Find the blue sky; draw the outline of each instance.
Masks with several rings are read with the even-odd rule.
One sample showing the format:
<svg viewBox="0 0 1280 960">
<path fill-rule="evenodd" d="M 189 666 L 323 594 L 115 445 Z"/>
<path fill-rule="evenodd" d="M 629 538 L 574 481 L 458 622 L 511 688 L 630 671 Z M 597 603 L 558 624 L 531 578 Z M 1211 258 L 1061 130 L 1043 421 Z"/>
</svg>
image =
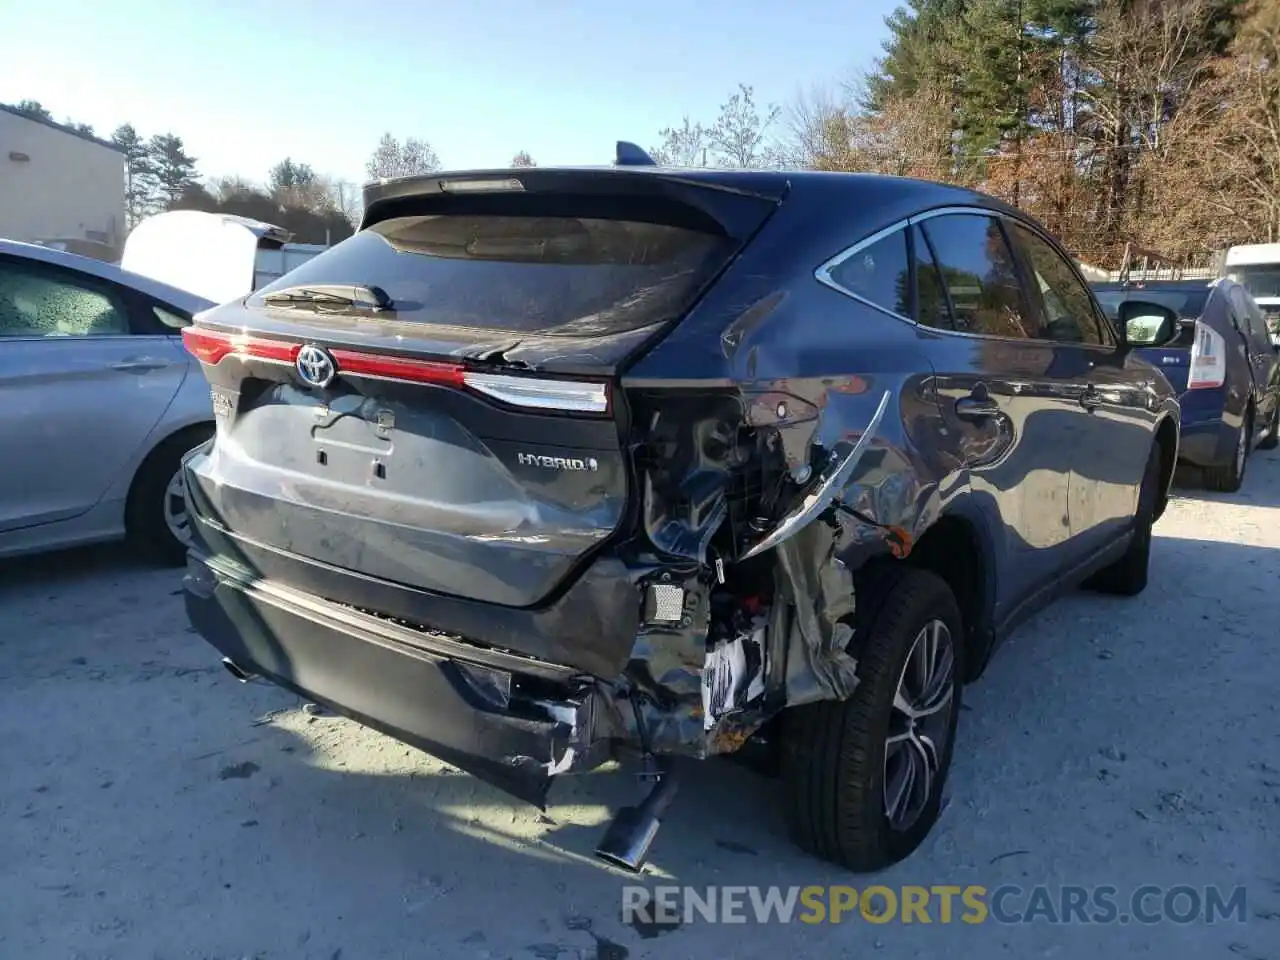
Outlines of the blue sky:
<svg viewBox="0 0 1280 960">
<path fill-rule="evenodd" d="M 739 81 L 755 86 L 757 102 L 787 103 L 801 89 L 851 78 L 870 65 L 886 35 L 883 20 L 897 0 L 713 0 L 618 2 L 576 0 L 425 2 L 421 0 L 295 0 L 291 3 L 220 0 L 215 4 L 68 0 L 39 4 L 14 0 L 0 18 L 9 41 L 0 62 L 0 102 L 39 99 L 56 117 L 92 123 L 101 136 L 128 120 L 144 135 L 171 130 L 183 137 L 203 176 L 238 174 L 257 180 L 286 154 L 331 175 L 362 183 L 366 159 L 383 131 L 430 140 L 446 168 L 503 166 L 522 148 L 540 163 L 610 163 L 615 139 L 655 144 L 658 130 L 685 115 L 708 122 Z"/>
</svg>

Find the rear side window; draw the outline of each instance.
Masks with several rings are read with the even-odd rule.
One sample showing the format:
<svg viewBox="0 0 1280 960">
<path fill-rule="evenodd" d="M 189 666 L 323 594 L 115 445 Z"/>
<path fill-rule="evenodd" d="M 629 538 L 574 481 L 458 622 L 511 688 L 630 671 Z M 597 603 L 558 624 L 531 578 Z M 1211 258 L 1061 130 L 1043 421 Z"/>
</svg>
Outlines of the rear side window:
<svg viewBox="0 0 1280 960">
<path fill-rule="evenodd" d="M 256 293 L 255 303 L 264 292 L 310 284 L 358 284 L 382 288 L 394 302 L 394 320 L 544 335 L 606 336 L 680 318 L 705 283 L 728 261 L 736 245 L 725 236 L 662 223 L 584 217 L 483 214 L 398 216 L 375 224 L 308 261 Z"/>
<path fill-rule="evenodd" d="M 1014 260 L 998 221 L 986 215 L 950 214 L 929 219 L 921 225 L 933 252 L 952 306 L 954 327 L 958 332 L 1009 338 L 1039 338 L 1041 334 L 1034 315 L 1025 307 Z"/>
<path fill-rule="evenodd" d="M 73 274 L 40 264 L 0 260 L 0 338 L 49 338 L 124 335 L 130 332 L 127 308 L 114 297 L 91 282 L 82 282 Z"/>
<path fill-rule="evenodd" d="M 830 279 L 845 291 L 903 317 L 911 317 L 909 260 L 905 230 L 897 230 L 887 236 L 855 252 L 833 267 L 829 273 Z"/>
<path fill-rule="evenodd" d="M 1020 224 L 1009 223 L 1011 235 L 1024 253 L 1033 287 L 1032 296 L 1042 309 L 1042 336 L 1047 339 L 1071 343 L 1102 345 L 1104 341 L 1098 325 L 1092 296 L 1075 274 L 1068 262 L 1045 240 Z"/>
</svg>

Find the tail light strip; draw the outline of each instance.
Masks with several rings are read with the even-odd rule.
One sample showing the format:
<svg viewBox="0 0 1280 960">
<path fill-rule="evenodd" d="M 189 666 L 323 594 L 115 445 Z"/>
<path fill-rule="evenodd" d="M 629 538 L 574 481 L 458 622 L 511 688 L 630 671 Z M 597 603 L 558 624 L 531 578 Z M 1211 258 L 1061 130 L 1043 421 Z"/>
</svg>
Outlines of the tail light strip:
<svg viewBox="0 0 1280 960">
<path fill-rule="evenodd" d="M 566 412 L 606 414 L 610 411 L 609 385 L 603 382 L 562 380 L 492 373 L 470 370 L 460 364 L 368 353 L 336 348 L 329 351 L 334 361 L 337 375 L 469 389 L 511 406 Z M 182 333 L 185 348 L 202 363 L 216 365 L 229 356 L 291 366 L 296 362 L 302 344 L 188 326 Z"/>
</svg>

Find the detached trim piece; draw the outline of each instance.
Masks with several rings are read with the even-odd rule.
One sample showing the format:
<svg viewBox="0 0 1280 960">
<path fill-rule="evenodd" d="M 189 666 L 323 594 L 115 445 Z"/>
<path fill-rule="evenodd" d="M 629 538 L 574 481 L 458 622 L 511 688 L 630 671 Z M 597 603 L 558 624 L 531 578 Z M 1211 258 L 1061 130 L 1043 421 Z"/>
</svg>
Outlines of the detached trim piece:
<svg viewBox="0 0 1280 960">
<path fill-rule="evenodd" d="M 797 534 L 822 513 L 839 495 L 877 432 L 890 400 L 891 391 L 885 391 L 869 423 L 858 440 L 847 453 L 841 455 L 837 446 L 813 489 L 763 539 L 747 550 L 742 559 L 748 559 L 779 545 Z"/>
</svg>

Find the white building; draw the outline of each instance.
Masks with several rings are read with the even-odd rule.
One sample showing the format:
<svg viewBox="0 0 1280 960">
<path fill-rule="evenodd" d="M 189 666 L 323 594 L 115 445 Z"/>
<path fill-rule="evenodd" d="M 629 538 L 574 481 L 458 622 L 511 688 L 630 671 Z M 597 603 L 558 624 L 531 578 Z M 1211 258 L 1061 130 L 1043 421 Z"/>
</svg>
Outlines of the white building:
<svg viewBox="0 0 1280 960">
<path fill-rule="evenodd" d="M 107 141 L 73 131 L 55 123 L 30 118 L 0 104 L 0 238 L 30 241 L 38 240 L 93 241 L 119 249 L 127 232 L 125 216 L 125 155 L 121 149 Z"/>
</svg>

